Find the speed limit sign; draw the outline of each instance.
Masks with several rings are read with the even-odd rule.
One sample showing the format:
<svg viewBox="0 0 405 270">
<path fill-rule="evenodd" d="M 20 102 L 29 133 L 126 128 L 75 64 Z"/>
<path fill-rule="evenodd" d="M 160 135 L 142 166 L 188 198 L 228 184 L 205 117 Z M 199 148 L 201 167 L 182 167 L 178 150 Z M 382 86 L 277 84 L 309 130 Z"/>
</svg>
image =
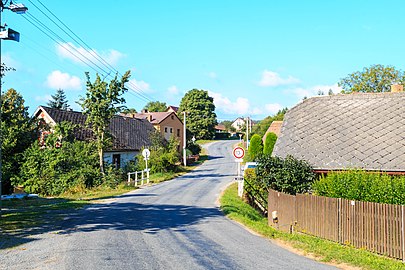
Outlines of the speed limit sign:
<svg viewBox="0 0 405 270">
<path fill-rule="evenodd" d="M 245 154 L 245 150 L 241 147 L 235 147 L 233 150 L 233 154 L 236 159 L 241 159 L 243 158 Z"/>
</svg>

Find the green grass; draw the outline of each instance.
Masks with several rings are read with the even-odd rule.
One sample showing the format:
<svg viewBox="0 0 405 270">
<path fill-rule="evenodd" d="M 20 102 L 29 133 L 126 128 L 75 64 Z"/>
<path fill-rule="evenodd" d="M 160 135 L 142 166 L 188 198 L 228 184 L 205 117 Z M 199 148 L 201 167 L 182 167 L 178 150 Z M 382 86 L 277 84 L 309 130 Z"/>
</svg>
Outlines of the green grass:
<svg viewBox="0 0 405 270">
<path fill-rule="evenodd" d="M 301 234 L 290 234 L 279 231 L 267 225 L 267 218 L 263 217 L 253 208 L 241 200 L 237 195 L 237 185 L 233 184 L 225 190 L 223 195 L 220 200 L 221 204 L 221 208 L 228 217 L 244 225 L 254 231 L 267 238 L 279 240 L 294 248 L 299 250 L 304 254 L 309 254 L 318 260 L 323 262 L 327 262 L 335 264 L 345 264 L 358 267 L 362 269 L 381 269 L 388 270 L 405 269 L 405 265 L 400 261 L 388 258 L 363 250 L 341 245 L 337 243 L 307 235 Z"/>
</svg>

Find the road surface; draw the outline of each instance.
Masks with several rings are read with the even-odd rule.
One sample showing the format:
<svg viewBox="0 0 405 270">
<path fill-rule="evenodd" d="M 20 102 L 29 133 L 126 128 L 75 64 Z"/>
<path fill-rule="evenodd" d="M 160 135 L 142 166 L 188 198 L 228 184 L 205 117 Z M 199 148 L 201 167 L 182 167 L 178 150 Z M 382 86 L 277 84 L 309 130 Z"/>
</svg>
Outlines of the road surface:
<svg viewBox="0 0 405 270">
<path fill-rule="evenodd" d="M 33 236 L 30 242 L 9 250 L 0 250 L 0 269 L 10 269 L 177 269 L 301 269 L 335 269 L 334 267 L 322 264 L 290 252 L 261 237 L 252 234 L 237 223 L 225 218 L 215 202 L 226 185 L 233 181 L 236 171 L 236 164 L 232 155 L 232 141 L 210 143 L 207 147 L 210 156 L 209 160 L 191 173 L 170 181 L 136 190 L 115 199 L 111 199 L 85 208 L 76 215 L 65 221 L 62 228 Z"/>
</svg>

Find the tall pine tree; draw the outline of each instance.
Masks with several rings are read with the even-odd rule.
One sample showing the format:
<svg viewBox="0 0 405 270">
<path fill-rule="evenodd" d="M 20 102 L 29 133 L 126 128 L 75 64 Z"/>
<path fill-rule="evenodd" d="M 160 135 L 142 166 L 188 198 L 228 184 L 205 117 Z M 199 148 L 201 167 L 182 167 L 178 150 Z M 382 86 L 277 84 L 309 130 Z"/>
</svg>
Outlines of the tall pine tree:
<svg viewBox="0 0 405 270">
<path fill-rule="evenodd" d="M 52 98 L 47 104 L 49 107 L 63 110 L 67 110 L 69 108 L 68 101 L 67 101 L 65 93 L 63 89 L 58 89 L 55 95 L 51 95 L 51 99 Z"/>
</svg>

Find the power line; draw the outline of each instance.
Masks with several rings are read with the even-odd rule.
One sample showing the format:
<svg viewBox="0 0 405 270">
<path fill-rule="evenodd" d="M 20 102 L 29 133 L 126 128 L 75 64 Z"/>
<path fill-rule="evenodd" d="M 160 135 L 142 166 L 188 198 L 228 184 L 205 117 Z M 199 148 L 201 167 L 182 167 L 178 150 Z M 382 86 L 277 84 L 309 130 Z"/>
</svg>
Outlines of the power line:
<svg viewBox="0 0 405 270">
<path fill-rule="evenodd" d="M 89 53 L 90 54 L 105 67 L 110 71 L 107 72 L 81 53 L 77 48 L 71 48 L 77 51 L 83 56 L 94 64 L 99 68 L 106 74 L 105 77 L 110 77 L 113 70 L 118 75 L 122 76 L 122 74 L 118 71 L 102 57 L 94 50 L 82 39 L 76 34 L 64 23 L 51 11 L 39 0 L 38 1 L 42 6 L 48 12 L 59 22 L 72 34 L 70 34 L 66 31 L 56 22 L 51 18 L 42 10 L 30 0 L 27 0 L 35 7 L 61 30 L 73 40 L 78 44 L 85 45 L 82 47 L 86 47 Z M 129 81 L 128 85 L 133 87 L 132 88 L 128 87 L 129 89 L 133 91 L 142 98 L 147 101 L 153 101 L 146 93 L 143 93 L 143 90 L 133 83 Z M 49 28 L 41 23 L 44 27 Z M 72 47 L 69 43 L 67 44 Z"/>
</svg>

